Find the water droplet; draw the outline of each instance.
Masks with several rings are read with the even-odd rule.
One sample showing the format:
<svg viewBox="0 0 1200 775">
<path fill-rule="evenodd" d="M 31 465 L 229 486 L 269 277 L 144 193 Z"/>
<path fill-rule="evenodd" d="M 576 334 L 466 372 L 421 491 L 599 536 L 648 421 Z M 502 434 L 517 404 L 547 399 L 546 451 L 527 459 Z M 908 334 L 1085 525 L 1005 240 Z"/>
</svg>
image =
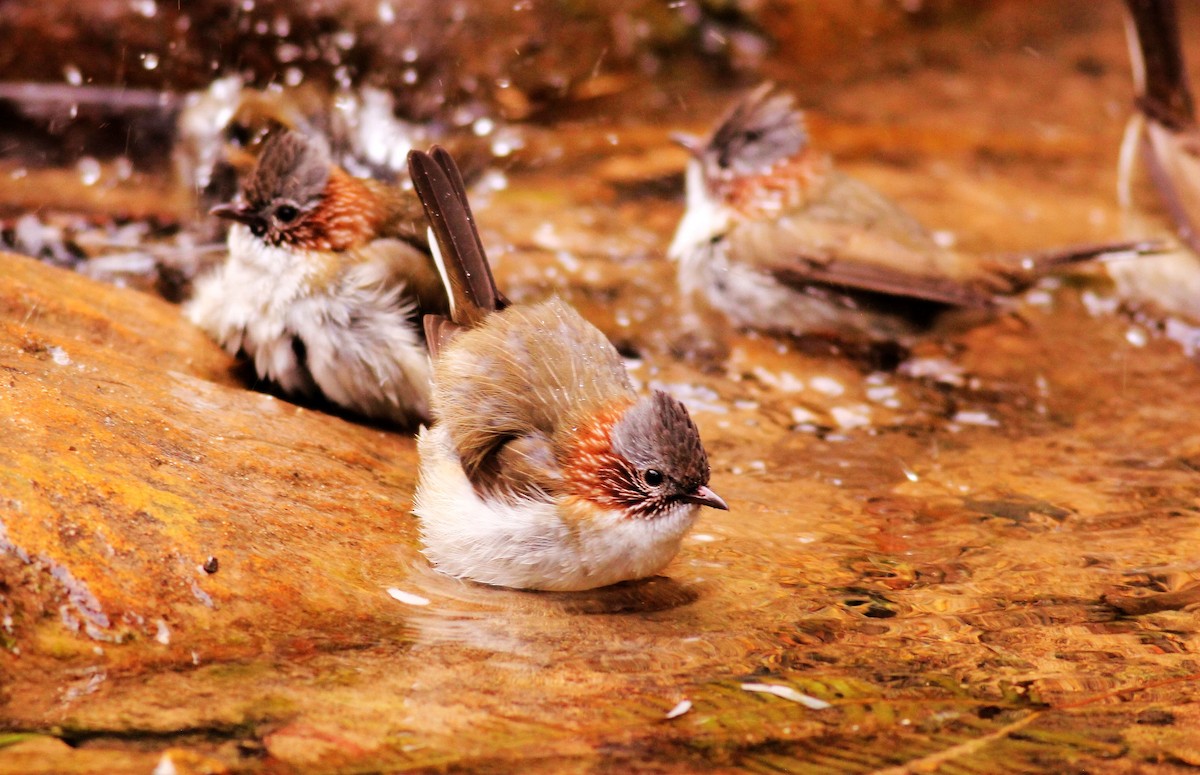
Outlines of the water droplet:
<svg viewBox="0 0 1200 775">
<path fill-rule="evenodd" d="M 960 410 L 951 418 L 951 422 L 967 425 L 990 427 L 998 427 L 1000 423 L 989 415 L 986 411 L 972 410 Z"/>
<path fill-rule="evenodd" d="M 488 135 L 494 130 L 495 126 L 494 121 L 487 117 L 481 117 L 472 124 L 472 130 L 475 135 L 481 137 Z"/>
<path fill-rule="evenodd" d="M 809 384 L 813 389 L 828 396 L 835 397 L 844 394 L 845 388 L 841 383 L 830 377 L 818 376 L 810 379 Z"/>
<path fill-rule="evenodd" d="M 1133 327 L 1126 332 L 1125 337 L 1128 342 L 1135 347 L 1144 347 L 1148 341 L 1148 337 L 1146 331 L 1139 327 Z"/>
<path fill-rule="evenodd" d="M 283 15 L 275 16 L 273 23 L 273 31 L 276 36 L 281 37 L 286 37 L 290 34 L 291 28 L 290 18 Z"/>
<path fill-rule="evenodd" d="M 665 715 L 665 719 L 673 719 L 683 715 L 689 711 L 692 707 L 692 702 L 686 699 L 681 701 Z"/>
<path fill-rule="evenodd" d="M 418 74 L 415 68 L 405 68 L 402 74 L 402 81 L 407 85 L 412 85 L 416 83 L 418 79 Z"/>
<path fill-rule="evenodd" d="M 404 48 L 401 54 L 402 60 L 407 63 L 412 63 L 417 61 L 420 53 L 418 48 L 412 44 Z"/>
<path fill-rule="evenodd" d="M 63 73 L 64 77 L 69 84 L 75 86 L 81 85 L 83 81 L 81 72 L 78 67 L 72 65 L 68 65 L 63 68 Z"/>
<path fill-rule="evenodd" d="M 389 596 L 398 601 L 409 605 L 420 606 L 429 605 L 430 601 L 427 598 L 395 588 L 388 588 L 387 592 Z"/>
<path fill-rule="evenodd" d="M 394 9 L 390 2 L 385 2 L 381 2 L 378 7 L 378 17 L 381 23 L 390 24 L 394 22 L 396 18 Z"/>
<path fill-rule="evenodd" d="M 284 42 L 279 45 L 276 49 L 276 60 L 280 63 L 285 64 L 293 62 L 300 58 L 303 52 L 302 48 L 294 43 Z"/>
<path fill-rule="evenodd" d="M 298 86 L 303 81 L 304 77 L 303 73 L 300 68 L 294 67 L 288 67 L 284 74 L 284 82 L 287 86 L 292 87 Z"/>
<path fill-rule="evenodd" d="M 159 59 L 158 55 L 150 52 L 148 52 L 141 55 L 143 66 L 146 70 L 152 70 L 156 69 L 159 63 Z"/>
<path fill-rule="evenodd" d="M 895 397 L 897 393 L 897 387 L 890 385 L 875 385 L 867 388 L 865 392 L 868 400 L 881 403 L 886 401 Z"/>
<path fill-rule="evenodd" d="M 76 165 L 82 181 L 85 186 L 91 186 L 98 182 L 101 176 L 101 166 L 98 160 L 90 156 L 81 158 Z"/>
<path fill-rule="evenodd" d="M 863 405 L 852 405 L 850 406 L 839 406 L 830 408 L 830 415 L 838 427 L 845 430 L 871 426 L 871 410 L 869 406 Z"/>
<path fill-rule="evenodd" d="M 267 20 L 258 20 L 254 25 L 254 33 L 261 36 L 267 35 L 270 30 Z"/>
<path fill-rule="evenodd" d="M 935 244 L 943 248 L 949 248 L 954 246 L 957 241 L 957 236 L 954 232 L 947 230 L 937 230 L 930 233 Z"/>
<path fill-rule="evenodd" d="M 333 41 L 336 46 L 344 51 L 349 50 L 355 45 L 356 37 L 352 31 L 345 30 L 334 33 Z"/>
<path fill-rule="evenodd" d="M 813 710 L 823 710 L 832 707 L 831 703 L 800 692 L 789 686 L 775 684 L 743 683 L 740 687 L 746 691 L 770 694 L 783 699 L 795 702 Z"/>
<path fill-rule="evenodd" d="M 524 146 L 524 142 L 518 133 L 511 129 L 503 129 L 494 133 L 491 149 L 494 156 L 498 158 L 506 157 L 511 154 L 516 150 Z"/>
<path fill-rule="evenodd" d="M 154 0 L 130 0 L 130 8 L 135 12 L 146 18 L 154 18 L 157 13 L 157 7 Z"/>
</svg>

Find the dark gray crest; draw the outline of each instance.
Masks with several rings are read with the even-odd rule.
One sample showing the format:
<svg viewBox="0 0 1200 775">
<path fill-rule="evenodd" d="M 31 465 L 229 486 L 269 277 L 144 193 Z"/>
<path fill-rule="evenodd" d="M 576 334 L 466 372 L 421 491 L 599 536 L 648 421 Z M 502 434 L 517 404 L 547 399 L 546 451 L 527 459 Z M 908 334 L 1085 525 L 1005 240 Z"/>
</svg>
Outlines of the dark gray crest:
<svg viewBox="0 0 1200 775">
<path fill-rule="evenodd" d="M 327 146 L 323 141 L 289 130 L 271 136 L 265 142 L 256 167 L 244 186 L 244 198 L 249 206 L 265 209 L 272 201 L 283 200 L 302 207 L 317 200 L 324 190 L 330 174 L 331 160 Z"/>
<path fill-rule="evenodd" d="M 640 399 L 634 406 L 627 410 L 612 429 L 612 449 L 632 465 L 642 477 L 649 470 L 659 471 L 669 492 L 681 495 L 690 493 L 707 484 L 710 472 L 708 458 L 701 441 L 699 431 L 681 402 L 662 391 L 655 391 L 652 395 Z"/>
<path fill-rule="evenodd" d="M 775 90 L 774 84 L 767 82 L 756 88 L 731 108 L 718 125 L 701 153 L 706 175 L 710 177 L 722 177 L 763 173 L 778 162 L 799 152 L 809 140 L 801 111 L 795 108 L 793 95 Z"/>
<path fill-rule="evenodd" d="M 272 135 L 265 142 L 254 170 L 243 183 L 240 201 L 217 206 L 209 212 L 214 215 L 240 222 L 248 226 L 253 234 L 269 244 L 277 245 L 290 240 L 306 217 L 320 205 L 332 169 L 328 147 L 323 140 L 289 130 Z"/>
</svg>

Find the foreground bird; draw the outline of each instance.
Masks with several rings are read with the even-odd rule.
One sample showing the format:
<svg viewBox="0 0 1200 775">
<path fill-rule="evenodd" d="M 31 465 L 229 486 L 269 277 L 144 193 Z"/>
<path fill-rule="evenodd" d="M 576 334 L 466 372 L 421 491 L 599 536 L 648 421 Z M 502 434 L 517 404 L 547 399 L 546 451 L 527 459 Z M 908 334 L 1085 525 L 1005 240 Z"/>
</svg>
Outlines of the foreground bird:
<svg viewBox="0 0 1200 775">
<path fill-rule="evenodd" d="M 726 510 L 726 503 L 707 487 L 710 466 L 697 429 L 682 403 L 659 390 L 641 398 L 633 391 L 622 358 L 602 333 L 561 300 L 511 308 L 496 287 L 474 225 L 458 169 L 449 154 L 436 146 L 430 153 L 410 152 L 410 171 L 440 250 L 435 250 L 451 301 L 451 317 L 429 316 L 424 321 L 434 365 L 433 426 L 421 430 L 419 482 L 414 503 L 427 558 L 443 573 L 489 584 L 526 589 L 570 591 L 594 588 L 655 574 L 673 558 L 702 505 Z"/>
<path fill-rule="evenodd" d="M 243 353 L 252 360 L 258 377 L 277 384 L 285 394 L 324 399 L 359 415 L 407 426 L 427 419 L 430 370 L 420 323 L 422 314 L 446 311 L 446 298 L 421 228 L 422 213 L 414 196 L 371 180 L 354 178 L 332 163 L 323 143 L 290 130 L 269 136 L 237 202 L 215 208 L 212 213 L 234 221 L 228 236 L 229 256 L 225 263 L 197 281 L 193 298 L 185 309 L 187 316 L 216 339 L 229 353 Z"/>
<path fill-rule="evenodd" d="M 678 263 L 678 279 L 685 294 L 698 294 L 740 326 L 792 334 L 864 335 L 874 339 L 898 339 L 918 331 L 934 311 L 948 307 L 989 307 L 1001 296 L 1023 290 L 1053 267 L 1102 255 L 1152 249 L 1141 243 L 1084 246 L 1031 255 L 981 257 L 941 248 L 917 221 L 874 189 L 835 170 L 829 157 L 813 148 L 791 94 L 777 92 L 769 82 L 752 91 L 729 111 L 705 142 L 685 141 L 693 155 L 687 167 L 687 207 L 667 254 Z"/>
</svg>

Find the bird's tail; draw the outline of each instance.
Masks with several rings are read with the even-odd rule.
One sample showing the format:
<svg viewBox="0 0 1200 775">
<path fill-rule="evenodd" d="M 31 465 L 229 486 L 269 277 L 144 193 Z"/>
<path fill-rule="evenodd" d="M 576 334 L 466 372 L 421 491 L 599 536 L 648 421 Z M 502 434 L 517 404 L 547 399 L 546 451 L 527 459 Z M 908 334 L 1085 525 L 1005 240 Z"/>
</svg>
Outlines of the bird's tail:
<svg viewBox="0 0 1200 775">
<path fill-rule="evenodd" d="M 1082 244 L 1018 254 L 1005 254 L 993 260 L 990 267 L 1009 286 L 996 289 L 1003 293 L 1017 292 L 1030 286 L 1045 274 L 1059 267 L 1091 260 L 1116 260 L 1163 252 L 1169 248 L 1165 243 L 1155 240 L 1132 240 L 1134 241 Z"/>
<path fill-rule="evenodd" d="M 1128 35 L 1139 108 L 1151 118 L 1177 130 L 1194 126 L 1196 121 L 1193 100 L 1190 92 L 1180 39 L 1178 14 L 1175 0 L 1126 0 L 1132 27 Z"/>
<path fill-rule="evenodd" d="M 433 237 L 430 241 L 433 254 L 450 300 L 450 320 L 436 315 L 426 315 L 425 329 L 431 352 L 436 356 L 438 350 L 457 329 L 475 326 L 491 313 L 504 308 L 509 303 L 497 287 L 477 231 L 467 198 L 461 174 L 453 158 L 443 147 L 435 146 L 428 152 L 413 150 L 408 155 L 409 170 L 416 190 L 426 214 Z"/>
<path fill-rule="evenodd" d="M 1129 178 L 1136 141 L 1141 137 L 1148 171 L 1183 239 L 1195 251 L 1200 252 L 1200 125 L 1197 121 L 1195 104 L 1190 90 L 1180 37 L 1180 20 L 1175 0 L 1125 0 L 1129 12 L 1127 30 L 1138 114 L 1131 120 L 1122 149 L 1118 194 L 1123 206 L 1131 201 Z"/>
</svg>

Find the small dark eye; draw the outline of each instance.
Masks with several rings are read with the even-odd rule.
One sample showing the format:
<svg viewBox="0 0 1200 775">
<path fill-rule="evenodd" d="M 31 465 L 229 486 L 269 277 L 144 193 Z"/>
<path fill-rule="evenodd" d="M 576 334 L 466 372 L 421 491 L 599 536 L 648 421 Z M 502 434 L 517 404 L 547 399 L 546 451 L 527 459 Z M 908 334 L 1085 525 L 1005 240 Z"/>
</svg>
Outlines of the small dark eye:
<svg viewBox="0 0 1200 775">
<path fill-rule="evenodd" d="M 226 131 L 229 142 L 239 148 L 245 148 L 250 144 L 251 136 L 251 131 L 249 127 L 241 122 L 230 124 Z"/>
<path fill-rule="evenodd" d="M 295 220 L 299 214 L 299 210 L 294 206 L 286 204 L 278 206 L 274 211 L 274 215 L 277 220 L 282 223 L 289 223 Z"/>
<path fill-rule="evenodd" d="M 664 476 L 662 472 L 656 469 L 648 469 L 643 472 L 643 479 L 646 484 L 651 487 L 657 487 L 663 484 L 664 480 Z"/>
</svg>

